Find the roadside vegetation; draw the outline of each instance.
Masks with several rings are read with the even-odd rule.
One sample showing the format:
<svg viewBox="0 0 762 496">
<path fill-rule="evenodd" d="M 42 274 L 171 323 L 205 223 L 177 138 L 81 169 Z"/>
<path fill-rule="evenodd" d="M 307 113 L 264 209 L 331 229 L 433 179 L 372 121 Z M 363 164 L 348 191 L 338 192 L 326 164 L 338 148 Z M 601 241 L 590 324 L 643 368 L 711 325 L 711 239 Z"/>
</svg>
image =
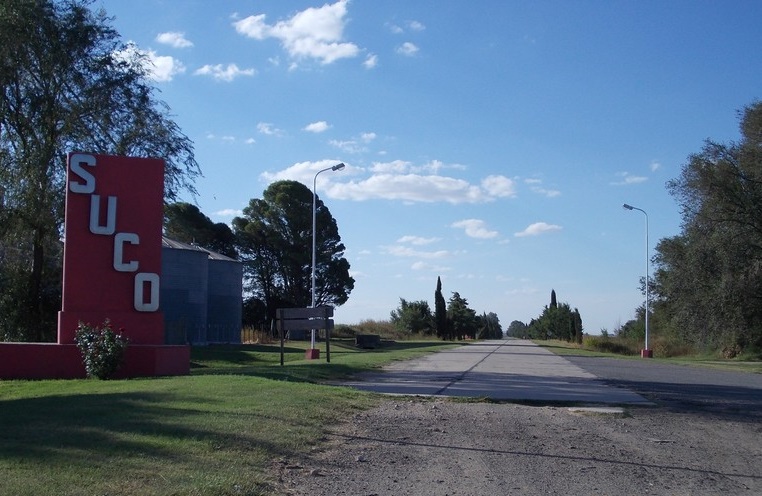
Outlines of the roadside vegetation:
<svg viewBox="0 0 762 496">
<path fill-rule="evenodd" d="M 274 481 L 268 478 L 268 469 L 289 463 L 293 456 L 310 450 L 323 438 L 325 426 L 377 404 L 381 397 L 347 388 L 323 385 L 319 383 L 372 369 L 391 361 L 411 358 L 453 346 L 439 341 L 384 342 L 377 350 L 358 350 L 352 340 L 337 339 L 331 342 L 331 362 L 303 360 L 308 342 L 289 342 L 285 349 L 285 366 L 279 366 L 279 345 L 213 346 L 193 349 L 191 376 L 108 381 L 88 380 L 0 381 L 0 474 L 0 494 L 29 495 L 262 495 L 275 493 Z"/>
<path fill-rule="evenodd" d="M 650 359 L 660 362 L 682 365 L 698 366 L 742 372 L 757 373 L 762 373 L 762 355 L 755 353 L 744 353 L 731 358 L 723 357 L 720 351 L 697 351 L 689 347 L 671 345 L 663 339 L 657 339 L 653 344 L 654 358 Z M 559 355 L 574 355 L 608 357 L 627 359 L 640 359 L 640 353 L 643 343 L 623 337 L 609 336 L 593 336 L 585 335 L 581 344 L 562 340 L 532 340 L 537 344 Z"/>
</svg>

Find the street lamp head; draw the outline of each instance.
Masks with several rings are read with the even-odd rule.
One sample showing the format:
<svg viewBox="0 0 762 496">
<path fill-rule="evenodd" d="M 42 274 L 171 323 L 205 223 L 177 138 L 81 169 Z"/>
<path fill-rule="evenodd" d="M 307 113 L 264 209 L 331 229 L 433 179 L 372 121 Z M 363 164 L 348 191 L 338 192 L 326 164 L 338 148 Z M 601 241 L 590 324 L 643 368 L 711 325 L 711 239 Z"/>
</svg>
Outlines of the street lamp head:
<svg viewBox="0 0 762 496">
<path fill-rule="evenodd" d="M 345 168 L 345 164 L 344 163 L 340 163 L 332 167 L 331 168 L 332 171 L 339 171 Z"/>
<path fill-rule="evenodd" d="M 628 210 L 633 210 L 634 208 L 634 207 L 630 205 L 625 203 L 624 205 L 623 203 L 623 208 L 627 209 Z"/>
</svg>

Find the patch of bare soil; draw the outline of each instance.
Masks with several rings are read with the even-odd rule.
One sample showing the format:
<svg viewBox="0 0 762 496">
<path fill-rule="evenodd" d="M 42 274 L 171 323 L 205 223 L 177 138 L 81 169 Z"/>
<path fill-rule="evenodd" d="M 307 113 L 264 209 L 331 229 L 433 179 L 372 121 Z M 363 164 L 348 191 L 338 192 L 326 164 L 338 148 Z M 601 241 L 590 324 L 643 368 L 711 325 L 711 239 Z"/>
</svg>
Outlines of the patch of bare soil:
<svg viewBox="0 0 762 496">
<path fill-rule="evenodd" d="M 454 402 L 444 399 L 396 399 L 389 400 L 377 408 L 360 414 L 334 427 L 322 446 L 300 459 L 279 461 L 273 469 L 283 494 L 294 495 L 524 495 L 588 494 L 611 495 L 647 494 L 664 495 L 762 495 L 762 426 L 753 415 L 750 419 L 740 413 L 676 410 L 662 406 L 626 408 L 620 413 L 578 412 L 566 407 L 542 407 L 508 404 Z"/>
</svg>

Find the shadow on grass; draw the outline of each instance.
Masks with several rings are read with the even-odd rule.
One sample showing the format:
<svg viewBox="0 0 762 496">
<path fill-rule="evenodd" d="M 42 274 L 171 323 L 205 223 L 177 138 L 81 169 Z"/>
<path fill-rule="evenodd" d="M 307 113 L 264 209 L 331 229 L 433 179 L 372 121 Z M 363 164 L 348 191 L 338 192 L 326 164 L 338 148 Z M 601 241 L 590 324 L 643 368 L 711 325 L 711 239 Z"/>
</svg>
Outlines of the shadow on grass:
<svg viewBox="0 0 762 496">
<path fill-rule="evenodd" d="M 192 375 L 236 375 L 253 376 L 280 381 L 317 383 L 332 380 L 346 379 L 361 373 L 374 370 L 388 362 L 415 357 L 427 348 L 435 351 L 448 349 L 453 344 L 435 341 L 427 342 L 409 342 L 383 341 L 376 349 L 363 349 L 355 347 L 353 339 L 331 339 L 331 363 L 326 362 L 325 343 L 321 342 L 321 356 L 319 360 L 305 360 L 305 353 L 309 342 L 292 342 L 284 348 L 284 366 L 280 365 L 280 344 L 262 345 L 219 345 L 204 347 L 193 347 L 191 354 L 191 363 Z"/>
<path fill-rule="evenodd" d="M 250 411 L 244 414 L 248 418 L 225 422 L 225 406 L 207 398 L 182 396 L 182 404 L 173 403 L 174 398 L 169 393 L 126 392 L 120 393 L 62 395 L 6 400 L 1 402 L 0 423 L 3 427 L 0 437 L 0 460 L 21 462 L 39 467 L 87 471 L 108 465 L 110 459 L 132 458 L 136 464 L 151 464 L 150 460 L 166 460 L 191 466 L 203 461 L 206 452 L 223 448 L 227 451 L 247 452 L 255 448 L 276 456 L 288 454 L 276 440 L 260 436 L 255 429 L 244 427 L 257 425 L 258 415 Z M 205 421 L 207 417 L 222 420 L 219 427 L 214 423 Z M 231 424 L 242 427 L 231 429 Z"/>
</svg>

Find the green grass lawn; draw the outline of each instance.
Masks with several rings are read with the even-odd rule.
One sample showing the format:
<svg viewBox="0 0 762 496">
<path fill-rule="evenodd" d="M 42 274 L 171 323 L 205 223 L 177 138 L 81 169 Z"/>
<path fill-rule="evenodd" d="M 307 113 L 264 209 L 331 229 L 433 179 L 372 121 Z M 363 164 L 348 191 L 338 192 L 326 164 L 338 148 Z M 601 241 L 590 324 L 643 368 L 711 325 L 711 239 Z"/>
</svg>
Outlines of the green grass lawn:
<svg viewBox="0 0 762 496">
<path fill-rule="evenodd" d="M 691 355 L 667 358 L 656 356 L 651 359 L 657 362 L 688 366 L 695 366 L 750 373 L 762 373 L 762 361 L 755 359 L 720 359 L 714 354 L 706 354 L 702 355 Z M 536 344 L 558 355 L 570 355 L 608 357 L 629 360 L 644 360 L 638 355 L 624 355 L 611 353 L 583 348 L 576 344 L 558 340 L 533 340 Z"/>
<path fill-rule="evenodd" d="M 326 426 L 380 402 L 380 396 L 319 383 L 368 370 L 394 360 L 406 359 L 455 346 L 437 341 L 388 343 L 376 350 L 357 350 L 347 342 L 331 341 L 331 364 L 326 363 L 324 347 L 319 361 L 303 360 L 306 343 L 288 343 L 284 366 L 280 366 L 279 345 L 216 346 L 192 350 L 191 376 L 110 381 L 84 380 L 0 381 L 0 495 L 249 495 L 272 494 L 274 486 L 268 475 L 269 466 L 311 449 L 324 435 Z"/>
</svg>

